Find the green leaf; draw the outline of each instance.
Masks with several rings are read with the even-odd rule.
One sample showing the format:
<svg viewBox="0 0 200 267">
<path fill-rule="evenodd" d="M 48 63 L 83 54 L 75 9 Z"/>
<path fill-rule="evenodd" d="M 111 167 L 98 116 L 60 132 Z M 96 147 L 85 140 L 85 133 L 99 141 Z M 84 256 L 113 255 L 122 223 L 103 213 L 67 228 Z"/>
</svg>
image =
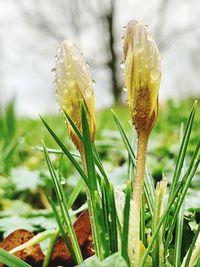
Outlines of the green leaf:
<svg viewBox="0 0 200 267">
<path fill-rule="evenodd" d="M 189 167 L 183 179 L 184 183 L 183 188 L 182 190 L 176 206 L 176 217 L 178 213 L 182 204 L 188 188 L 193 177 L 199 164 L 200 160 L 200 141 L 199 141 L 196 147 L 196 149 L 194 153 L 193 158 Z M 150 242 L 145 252 L 141 263 L 141 267 L 143 267 L 147 258 L 156 239 L 160 229 L 169 214 L 171 210 L 172 205 L 173 205 L 177 195 L 180 191 L 180 187 L 178 186 L 177 186 L 173 196 L 169 202 L 168 200 L 167 206 L 156 227 L 154 233 Z M 165 242 L 165 256 L 168 247 Z M 169 244 L 171 239 L 168 240 Z"/>
<path fill-rule="evenodd" d="M 2 262 L 10 267 L 30 267 L 32 266 L 28 264 L 23 261 L 15 256 L 6 251 L 1 248 L 0 249 L 0 262 Z"/>
<path fill-rule="evenodd" d="M 49 170 L 50 173 L 54 184 L 54 188 L 56 192 L 57 199 L 59 204 L 62 215 L 63 222 L 64 222 L 67 229 L 68 234 L 70 239 L 73 251 L 75 256 L 75 260 L 77 263 L 81 263 L 82 261 L 82 256 L 81 252 L 76 235 L 71 221 L 69 213 L 67 207 L 67 202 L 63 188 L 62 188 L 60 180 L 56 174 L 53 166 L 51 162 L 47 151 L 45 145 L 43 145 L 46 159 Z M 53 203 L 52 201 L 51 204 Z M 54 211 L 55 213 L 55 208 Z"/>
<path fill-rule="evenodd" d="M 180 267 L 181 259 L 182 240 L 183 233 L 183 229 L 184 213 L 184 204 L 183 204 L 180 211 L 178 215 L 176 227 L 175 240 L 175 245 L 174 252 L 175 250 L 174 257 L 174 261 L 173 259 L 174 265 L 174 267 Z"/>
<path fill-rule="evenodd" d="M 45 126 L 56 142 L 62 150 L 64 153 L 72 163 L 79 173 L 83 179 L 86 185 L 88 186 L 88 182 L 86 174 L 84 172 L 78 163 L 69 151 L 60 140 L 58 137 L 45 121 L 41 116 L 41 119 Z"/>
<path fill-rule="evenodd" d="M 170 200 L 174 193 L 175 189 L 180 177 L 182 168 L 184 163 L 184 161 L 186 154 L 187 149 L 190 138 L 191 132 L 195 114 L 195 110 L 197 102 L 195 102 L 193 107 L 190 113 L 186 126 L 184 134 L 182 140 L 179 152 L 175 170 L 172 182 L 170 189 L 169 200 Z"/>
<path fill-rule="evenodd" d="M 180 190 L 178 190 L 179 194 L 175 191 L 174 193 L 174 197 L 178 196 L 177 197 L 177 201 L 175 205 L 174 210 L 173 217 L 170 223 L 166 239 L 165 246 L 165 255 L 167 254 L 167 250 L 168 248 L 172 238 L 172 234 L 176 223 L 178 214 L 185 198 L 187 191 L 191 183 L 192 179 L 193 178 L 198 167 L 200 162 L 200 139 L 199 142 L 197 144 L 196 148 L 189 166 L 188 169 L 185 174 L 180 185 Z M 178 185 L 176 188 L 179 189 Z"/>
<path fill-rule="evenodd" d="M 198 260 L 198 259 L 200 252 L 200 244 L 196 244 L 197 239 L 199 238 L 200 230 L 200 223 L 196 231 L 191 244 L 189 248 L 188 252 L 186 256 L 184 267 L 195 266 L 195 265 Z M 193 254 L 194 256 L 192 260 L 192 258 Z M 195 262 L 190 262 L 193 260 Z"/>
<path fill-rule="evenodd" d="M 131 194 L 132 190 L 131 186 L 131 182 L 129 179 L 127 182 L 126 193 L 125 202 L 123 218 L 123 225 L 122 242 L 122 255 L 123 257 L 126 261 L 128 266 L 130 266 L 130 262 L 128 252 L 128 245 L 129 227 L 130 209 Z"/>
<path fill-rule="evenodd" d="M 128 267 L 125 261 L 119 253 L 115 253 L 108 257 L 104 260 L 101 262 L 100 263 L 96 256 L 91 257 L 83 262 L 81 265 L 78 266 L 83 267 Z"/>
</svg>

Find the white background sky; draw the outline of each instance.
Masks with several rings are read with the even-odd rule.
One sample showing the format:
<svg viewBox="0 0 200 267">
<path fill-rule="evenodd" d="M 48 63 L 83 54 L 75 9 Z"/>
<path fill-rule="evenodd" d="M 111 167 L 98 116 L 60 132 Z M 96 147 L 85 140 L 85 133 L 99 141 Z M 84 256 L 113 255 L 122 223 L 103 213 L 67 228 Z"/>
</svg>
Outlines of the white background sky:
<svg viewBox="0 0 200 267">
<path fill-rule="evenodd" d="M 18 114 L 25 115 L 38 116 L 39 113 L 54 112 L 58 110 L 58 106 L 53 95 L 53 74 L 51 70 L 54 66 L 54 58 L 59 42 L 53 41 L 27 24 L 12 0 L 0 0 L 0 90 L 0 102 L 3 104 L 14 95 L 16 98 L 16 102 Z M 162 56 L 163 59 L 162 66 L 163 71 L 160 95 L 161 100 L 171 97 L 178 99 L 189 96 L 200 98 L 200 16 L 200 2 L 197 0 L 175 0 L 170 3 L 166 14 L 167 20 L 164 26 L 160 25 L 163 38 L 175 29 L 185 29 L 194 22 L 194 26 L 186 33 L 169 40 L 169 47 L 163 51 Z M 115 25 L 117 40 L 117 45 L 116 49 L 120 52 L 122 46 L 121 37 L 123 33 L 123 26 L 131 19 L 142 20 L 149 25 L 153 32 L 157 30 L 156 11 L 160 0 L 149 1 L 141 0 L 126 0 L 128 1 L 118 0 L 116 7 Z M 93 68 L 92 72 L 96 85 L 95 91 L 96 103 L 97 108 L 113 103 L 110 91 L 109 74 L 105 68 L 99 70 Z M 98 26 L 94 25 L 88 29 L 85 29 L 78 44 L 86 58 L 91 60 L 91 55 L 101 55 L 101 48 L 98 46 L 101 41 L 97 35 Z M 76 36 L 72 35 L 69 32 L 67 37 L 77 42 Z M 30 0 L 25 3 L 33 3 L 34 0 Z M 104 36 L 102 32 L 101 39 Z"/>
</svg>

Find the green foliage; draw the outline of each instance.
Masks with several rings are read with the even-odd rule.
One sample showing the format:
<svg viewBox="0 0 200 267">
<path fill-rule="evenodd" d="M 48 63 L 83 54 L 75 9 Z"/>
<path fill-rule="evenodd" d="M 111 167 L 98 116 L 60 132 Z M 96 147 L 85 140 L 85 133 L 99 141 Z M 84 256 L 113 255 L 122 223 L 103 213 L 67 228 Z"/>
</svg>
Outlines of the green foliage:
<svg viewBox="0 0 200 267">
<path fill-rule="evenodd" d="M 42 121 L 51 135 L 44 134 L 42 123 L 37 120 L 20 119 L 16 123 L 13 104 L 7 108 L 6 113 L 1 116 L 0 125 L 2 129 L 0 137 L 0 147 L 5 155 L 10 141 L 19 145 L 11 149 L 8 158 L 2 158 L 0 185 L 0 232 L 5 236 L 12 231 L 22 227 L 35 232 L 56 228 L 56 221 L 59 226 L 59 230 L 69 247 L 76 262 L 84 266 L 132 266 L 130 261 L 128 252 L 130 228 L 131 197 L 133 188 L 135 165 L 135 142 L 128 119 L 128 114 L 125 108 L 119 106 L 115 109 L 119 117 L 113 112 L 114 121 L 110 111 L 106 110 L 98 113 L 97 118 L 98 125 L 97 134 L 98 139 L 95 144 L 91 143 L 86 111 L 82 108 L 82 134 L 66 114 L 64 115 L 82 142 L 85 150 L 85 161 L 82 166 L 80 157 L 67 139 L 66 130 L 61 119 L 53 116 Z M 199 234 L 198 219 L 200 205 L 198 195 L 200 184 L 198 179 L 200 156 L 200 143 L 198 133 L 198 123 L 195 113 L 200 111 L 199 105 L 193 107 L 188 120 L 186 120 L 186 111 L 180 107 L 180 111 L 172 101 L 165 107 L 161 108 L 158 123 L 151 138 L 145 176 L 145 183 L 141 214 L 141 238 L 143 242 L 140 249 L 141 266 L 151 266 L 151 260 L 155 265 L 162 266 L 160 258 L 161 239 L 164 247 L 164 260 L 166 265 L 179 267 L 185 257 L 185 267 L 194 260 L 198 251 L 194 249 Z M 70 208 L 74 207 L 78 208 L 86 201 L 85 192 L 90 197 L 88 201 L 95 245 L 96 256 L 82 262 L 81 254 L 72 225 L 74 218 Z M 122 220 L 119 220 L 115 200 L 115 186 L 120 187 L 125 194 L 125 203 Z M 168 179 L 168 194 L 155 194 L 155 186 L 157 181 L 161 179 L 163 172 Z M 25 144 L 19 144 L 17 136 L 25 134 Z M 0 260 L 6 262 L 7 254 L 0 250 Z M 48 147 L 38 147 L 42 136 Z M 43 152 L 45 152 L 48 167 L 51 175 L 47 172 Z M 180 137 L 179 130 L 180 120 L 184 122 Z M 46 196 L 51 196 L 50 201 L 53 211 L 49 208 L 49 204 Z M 67 241 L 65 231 L 69 233 L 71 244 Z M 181 104 L 185 110 L 189 102 Z M 15 126 L 23 123 L 23 127 L 17 128 Z M 13 257 L 7 259 L 12 263 Z M 107 126 L 108 132 L 102 129 Z M 36 145 L 37 149 L 29 148 Z M 163 210 L 161 203 L 164 199 Z M 17 264 L 12 266 L 24 266 Z M 188 197 L 190 202 L 188 207 Z"/>
<path fill-rule="evenodd" d="M 120 255 L 119 253 L 115 253 L 108 257 L 104 260 L 101 262 L 98 260 L 96 256 L 94 256 L 86 260 L 80 265 L 78 266 L 83 267 L 119 267 L 117 266 L 123 267 L 127 267 L 127 265 L 125 261 Z"/>
<path fill-rule="evenodd" d="M 15 256 L 0 248 L 0 262 L 2 262 L 9 266 L 10 267 L 31 267 L 30 265 L 24 262 Z"/>
</svg>

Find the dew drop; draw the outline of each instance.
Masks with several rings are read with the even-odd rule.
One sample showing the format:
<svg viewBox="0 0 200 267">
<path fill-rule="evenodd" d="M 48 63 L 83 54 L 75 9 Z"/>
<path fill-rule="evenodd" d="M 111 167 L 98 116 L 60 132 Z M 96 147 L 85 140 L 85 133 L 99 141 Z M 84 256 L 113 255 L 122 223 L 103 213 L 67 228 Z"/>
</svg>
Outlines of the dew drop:
<svg viewBox="0 0 200 267">
<path fill-rule="evenodd" d="M 154 81 L 158 80 L 160 78 L 161 74 L 160 70 L 158 69 L 152 69 L 150 75 L 151 75 L 151 79 Z"/>
<path fill-rule="evenodd" d="M 127 92 L 127 88 L 125 86 L 123 89 L 124 92 Z"/>
<path fill-rule="evenodd" d="M 51 69 L 51 72 L 55 73 L 56 72 L 56 68 L 55 67 Z"/>
<path fill-rule="evenodd" d="M 124 68 L 124 62 L 123 60 L 120 64 L 120 66 L 123 70 Z"/>
<path fill-rule="evenodd" d="M 66 184 L 66 180 L 63 176 L 60 181 L 61 183 L 61 185 L 65 185 Z"/>
<path fill-rule="evenodd" d="M 152 40 L 152 35 L 150 34 L 147 35 L 147 39 L 150 43 Z"/>
</svg>

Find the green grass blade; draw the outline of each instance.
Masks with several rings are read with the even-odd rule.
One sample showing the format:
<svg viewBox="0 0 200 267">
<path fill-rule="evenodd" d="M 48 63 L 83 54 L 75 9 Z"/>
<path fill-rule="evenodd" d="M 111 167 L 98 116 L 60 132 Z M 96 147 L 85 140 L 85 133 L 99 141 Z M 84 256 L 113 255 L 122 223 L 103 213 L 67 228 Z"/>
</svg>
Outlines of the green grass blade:
<svg viewBox="0 0 200 267">
<path fill-rule="evenodd" d="M 173 197 L 168 201 L 167 206 L 157 225 L 153 235 L 152 236 L 151 240 L 143 256 L 141 263 L 141 267 L 144 267 L 145 265 L 146 260 L 149 254 L 156 239 L 158 234 L 161 227 L 165 221 L 171 210 L 172 205 L 173 205 L 175 200 L 177 196 L 180 191 L 180 187 L 178 186 L 177 186 L 174 193 Z M 194 154 L 192 162 L 190 168 L 188 169 L 189 173 L 186 175 L 190 178 L 187 179 L 187 184 L 185 185 L 185 189 L 187 189 L 189 184 L 195 173 L 199 163 L 199 160 L 197 156 L 198 155 L 197 153 L 199 149 L 199 142 L 197 145 L 196 151 Z M 184 195 L 185 193 L 186 192 L 181 193 Z M 166 243 L 165 245 L 165 251 L 166 249 Z"/>
<path fill-rule="evenodd" d="M 175 267 L 180 267 L 181 263 L 181 256 L 182 242 L 183 230 L 184 212 L 184 205 L 182 205 L 181 209 L 178 215 L 176 227 L 175 240 L 175 245 L 174 252 L 175 250 L 173 262 L 174 266 Z"/>
<path fill-rule="evenodd" d="M 54 168 L 51 162 L 47 151 L 44 145 L 44 150 L 47 163 L 52 179 L 54 183 L 54 188 L 56 192 L 57 198 L 62 214 L 63 220 L 67 228 L 67 230 L 72 246 L 75 256 L 75 258 L 77 263 L 80 264 L 83 260 L 81 252 L 76 235 L 72 224 L 68 210 L 66 206 L 67 206 L 67 202 L 63 189 L 61 185 L 60 180 L 57 176 L 55 172 Z"/>
<path fill-rule="evenodd" d="M 92 143 L 90 135 L 89 126 L 88 124 L 86 111 L 84 105 L 82 105 L 82 113 L 81 111 L 82 119 L 82 123 L 83 137 L 83 141 L 85 153 L 85 158 L 87 170 L 90 192 L 97 190 L 97 183 L 95 167 L 94 158 L 93 156 Z"/>
<path fill-rule="evenodd" d="M 67 112 L 63 110 L 63 113 L 64 117 L 70 124 L 77 135 L 79 139 L 83 142 L 83 138 L 82 134 L 79 129 L 67 113 Z"/>
<path fill-rule="evenodd" d="M 115 204 L 114 189 L 112 184 L 110 182 L 109 187 L 107 190 L 107 196 L 108 200 L 107 200 L 109 211 L 108 219 L 110 232 L 111 248 L 111 252 L 114 253 L 118 251 L 118 241 L 117 224 L 117 213 Z"/>
<path fill-rule="evenodd" d="M 190 113 L 186 126 L 184 134 L 182 140 L 179 152 L 176 166 L 172 182 L 170 189 L 169 200 L 173 195 L 177 184 L 179 180 L 185 157 L 189 141 L 191 133 L 193 123 L 195 114 L 195 110 L 197 102 L 195 102 L 193 107 Z"/>
<path fill-rule="evenodd" d="M 0 249 L 0 262 L 2 262 L 8 266 L 11 267 L 31 267 L 31 265 L 30 265 L 13 255 L 1 248 Z"/>
<path fill-rule="evenodd" d="M 171 221 L 170 222 L 169 228 L 166 239 L 165 246 L 165 255 L 167 254 L 167 250 L 171 241 L 172 237 L 172 235 L 177 219 L 177 217 L 189 187 L 193 177 L 199 165 L 200 161 L 200 139 L 199 142 L 198 142 L 193 156 L 189 167 L 186 173 L 183 178 L 182 182 L 182 186 L 181 191 L 178 196 L 178 199 L 176 205 L 174 209 L 173 217 Z"/>
<path fill-rule="evenodd" d="M 191 244 L 188 251 L 186 258 L 186 260 L 184 266 L 184 267 L 193 266 L 195 265 L 191 264 L 190 266 L 191 257 L 192 259 L 192 254 L 194 250 L 196 241 L 199 235 L 200 231 L 200 225 L 199 223 L 198 227 L 197 231 L 196 231 Z"/>
<path fill-rule="evenodd" d="M 8 141 L 9 142 L 14 138 L 16 131 L 16 122 L 15 109 L 15 105 L 14 100 L 11 100 L 6 107 L 5 118 L 6 130 Z"/>
<path fill-rule="evenodd" d="M 64 241 L 71 254 L 74 261 L 77 262 L 76 260 L 76 256 L 75 255 L 72 247 L 71 244 L 68 239 L 66 235 L 65 230 L 63 227 L 63 223 L 60 218 L 60 216 L 58 212 L 55 204 L 51 198 L 49 198 L 49 201 L 50 203 L 55 217 L 61 234 Z"/>
<path fill-rule="evenodd" d="M 83 179 L 86 185 L 88 186 L 88 182 L 86 174 L 84 172 L 78 163 L 74 158 L 67 148 L 64 145 L 53 131 L 41 116 L 41 119 L 47 129 L 56 142 L 62 150 L 64 153 L 72 163 L 79 173 Z"/>
<path fill-rule="evenodd" d="M 123 257 L 126 261 L 128 266 L 130 266 L 130 262 L 128 252 L 128 245 L 129 227 L 130 209 L 131 194 L 132 190 L 131 186 L 131 182 L 129 179 L 127 182 L 126 192 L 125 203 L 123 217 L 123 225 L 122 242 L 122 255 Z"/>
<path fill-rule="evenodd" d="M 95 145 L 92 144 L 93 148 L 93 151 L 95 163 L 99 170 L 103 176 L 107 185 L 109 185 L 108 177 L 107 176 L 104 169 L 99 156 L 97 151 Z M 83 142 L 83 136 L 82 134 L 76 125 L 70 117 L 65 111 L 63 111 L 64 117 L 69 123 L 81 141 Z"/>
</svg>

